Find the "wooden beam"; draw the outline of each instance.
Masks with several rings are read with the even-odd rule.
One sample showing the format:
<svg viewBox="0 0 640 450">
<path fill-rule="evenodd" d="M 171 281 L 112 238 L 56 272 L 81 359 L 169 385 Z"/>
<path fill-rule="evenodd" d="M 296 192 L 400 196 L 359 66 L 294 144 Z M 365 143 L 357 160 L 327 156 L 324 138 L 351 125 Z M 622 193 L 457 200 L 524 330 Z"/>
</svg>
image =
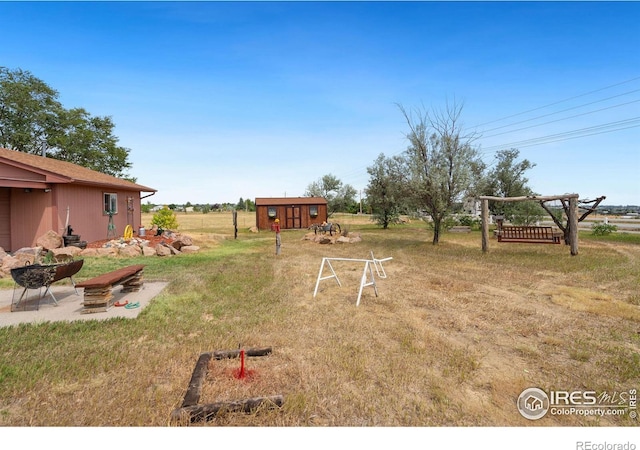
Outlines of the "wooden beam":
<svg viewBox="0 0 640 450">
<path fill-rule="evenodd" d="M 568 227 L 569 229 L 569 240 L 571 255 L 574 256 L 578 254 L 578 228 L 577 205 L 577 198 L 570 198 L 569 201 Z"/>
<path fill-rule="evenodd" d="M 192 423 L 202 421 L 207 421 L 215 418 L 217 414 L 228 412 L 228 413 L 237 412 L 252 413 L 259 409 L 275 409 L 283 406 L 285 398 L 281 395 L 275 395 L 266 397 L 258 397 L 233 401 L 225 401 L 206 404 L 199 404 L 180 408 L 173 411 L 171 415 L 172 422 L 178 422 L 184 421 Z"/>
<path fill-rule="evenodd" d="M 482 252 L 488 252 L 489 232 L 489 214 L 488 199 L 482 199 L 481 206 L 481 215 L 482 237 Z"/>
<path fill-rule="evenodd" d="M 533 196 L 510 197 L 479 196 L 479 200 L 483 200 L 500 201 L 505 202 L 534 200 L 535 201 L 548 201 L 568 199 L 574 198 L 578 200 L 579 194 L 563 194 L 565 195 L 547 196 L 539 196 L 531 195 Z"/>
<path fill-rule="evenodd" d="M 213 356 L 214 356 L 216 360 L 238 358 L 240 355 L 240 350 L 224 350 L 222 351 L 217 351 L 213 352 Z M 272 347 L 267 347 L 265 348 L 250 348 L 245 350 L 245 356 L 249 357 L 266 356 L 272 353 Z"/>
</svg>

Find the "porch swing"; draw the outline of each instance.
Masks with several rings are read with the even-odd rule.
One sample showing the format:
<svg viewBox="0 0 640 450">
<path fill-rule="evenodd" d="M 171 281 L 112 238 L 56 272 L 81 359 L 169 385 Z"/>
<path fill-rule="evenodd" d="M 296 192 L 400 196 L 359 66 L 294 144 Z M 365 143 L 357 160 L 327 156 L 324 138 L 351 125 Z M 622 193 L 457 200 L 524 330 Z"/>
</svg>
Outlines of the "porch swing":
<svg viewBox="0 0 640 450">
<path fill-rule="evenodd" d="M 544 243 L 559 244 L 565 241 L 569 246 L 572 257 L 578 254 L 577 211 L 579 194 L 566 194 L 554 196 L 539 196 L 535 195 L 518 197 L 508 197 L 480 196 L 482 220 L 482 251 L 487 253 L 489 244 L 489 201 L 506 202 L 531 201 L 539 202 L 543 209 L 550 213 L 554 222 L 561 231 L 554 231 L 553 227 L 527 226 L 502 226 L 496 234 L 499 243 Z M 548 201 L 560 201 L 567 217 L 567 225 L 563 227 L 544 203 Z"/>
<path fill-rule="evenodd" d="M 563 235 L 560 231 L 554 229 L 550 226 L 529 225 L 517 226 L 507 226 L 503 225 L 503 217 L 496 218 L 497 228 L 496 233 L 498 242 L 503 243 L 521 243 L 544 244 L 561 244 Z"/>
</svg>

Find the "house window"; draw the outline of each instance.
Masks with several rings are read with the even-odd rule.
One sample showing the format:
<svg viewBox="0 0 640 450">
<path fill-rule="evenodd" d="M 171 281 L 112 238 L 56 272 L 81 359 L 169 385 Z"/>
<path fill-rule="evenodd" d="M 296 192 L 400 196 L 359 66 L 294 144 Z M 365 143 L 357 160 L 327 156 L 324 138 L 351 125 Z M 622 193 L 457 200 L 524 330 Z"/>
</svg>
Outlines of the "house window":
<svg viewBox="0 0 640 450">
<path fill-rule="evenodd" d="M 105 214 L 117 214 L 117 194 L 113 193 L 104 193 L 104 210 Z"/>
<path fill-rule="evenodd" d="M 275 218 L 276 216 L 276 211 L 277 211 L 275 206 L 271 206 L 269 207 L 268 208 L 268 217 L 271 218 Z"/>
<path fill-rule="evenodd" d="M 313 217 L 317 217 L 318 215 L 318 206 L 314 205 L 312 206 L 310 206 L 310 216 Z"/>
</svg>

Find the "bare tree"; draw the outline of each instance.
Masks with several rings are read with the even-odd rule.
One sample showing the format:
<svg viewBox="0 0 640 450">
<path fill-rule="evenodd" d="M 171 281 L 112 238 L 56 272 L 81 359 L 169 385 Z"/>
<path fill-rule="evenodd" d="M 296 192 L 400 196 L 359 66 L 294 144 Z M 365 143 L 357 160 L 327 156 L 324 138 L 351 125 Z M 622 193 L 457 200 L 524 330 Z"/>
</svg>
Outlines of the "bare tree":
<svg viewBox="0 0 640 450">
<path fill-rule="evenodd" d="M 434 233 L 433 244 L 438 244 L 444 219 L 452 212 L 454 205 L 473 184 L 473 175 L 476 168 L 482 165 L 477 151 L 472 145 L 475 135 L 464 131 L 460 118 L 463 106 L 455 103 L 452 105 L 448 104 L 443 111 L 435 111 L 430 114 L 422 109 L 407 110 L 402 105 L 398 106 L 406 121 L 409 131 L 406 136 L 409 141 L 409 145 L 405 153 L 407 168 L 409 194 L 416 207 L 425 210 L 432 220 Z"/>
</svg>

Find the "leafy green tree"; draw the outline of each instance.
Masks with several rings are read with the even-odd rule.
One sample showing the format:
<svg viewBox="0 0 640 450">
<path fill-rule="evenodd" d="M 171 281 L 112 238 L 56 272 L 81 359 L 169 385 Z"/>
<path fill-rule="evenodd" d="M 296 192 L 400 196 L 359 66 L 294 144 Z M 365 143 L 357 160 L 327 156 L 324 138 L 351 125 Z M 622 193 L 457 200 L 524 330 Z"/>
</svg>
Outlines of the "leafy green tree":
<svg viewBox="0 0 640 450">
<path fill-rule="evenodd" d="M 516 202 L 509 208 L 507 208 L 507 213 L 505 214 L 505 218 L 515 225 L 520 225 L 529 226 L 534 225 L 539 221 L 543 219 L 545 215 L 544 209 L 540 206 L 539 202 L 529 201 L 524 201 L 520 202 Z"/>
<path fill-rule="evenodd" d="M 321 197 L 326 199 L 328 204 L 328 216 L 340 211 L 348 211 L 356 202 L 357 191 L 350 184 L 345 184 L 332 174 L 328 174 L 315 181 L 308 185 L 305 196 L 312 197 Z"/>
<path fill-rule="evenodd" d="M 367 196 L 367 201 L 371 208 L 374 221 L 385 229 L 390 225 L 398 221 L 403 202 L 404 196 L 402 180 L 402 161 L 400 157 L 388 158 L 383 154 L 380 154 L 372 166 L 366 169 L 370 176 L 368 185 L 365 191 Z"/>
<path fill-rule="evenodd" d="M 482 164 L 477 151 L 472 145 L 474 135 L 465 133 L 460 120 L 462 110 L 462 106 L 456 104 L 448 105 L 444 110 L 430 113 L 417 109 L 408 112 L 402 105 L 398 105 L 409 129 L 406 135 L 409 145 L 405 153 L 405 161 L 408 196 L 416 207 L 424 210 L 431 217 L 434 234 L 432 244 L 437 244 L 446 218 L 451 214 L 456 202 L 472 189 L 474 175 Z"/>
<path fill-rule="evenodd" d="M 518 161 L 519 150 L 511 149 L 496 152 L 496 165 L 487 173 L 484 184 L 484 194 L 499 197 L 515 197 L 535 195 L 528 185 L 528 180 L 525 176 L 525 172 L 536 166 L 527 159 Z M 489 206 L 492 213 L 503 215 L 508 220 L 518 225 L 530 225 L 541 219 L 545 214 L 540 204 L 528 202 L 490 202 Z"/>
<path fill-rule="evenodd" d="M 132 166 L 128 160 L 130 150 L 118 145 L 118 138 L 113 134 L 114 124 L 110 117 L 91 116 L 84 108 L 65 109 L 58 100 L 58 92 L 27 71 L 16 70 L 0 67 L 0 146 L 19 151 L 46 156 L 80 165 L 110 175 L 135 181 L 125 173 Z"/>
<path fill-rule="evenodd" d="M 506 150 L 501 150 L 496 153 L 497 164 L 487 173 L 487 182 L 489 191 L 488 195 L 503 197 L 513 197 L 529 195 L 533 192 L 527 185 L 528 179 L 524 176 L 525 172 L 536 166 L 527 159 L 518 162 L 519 150 L 513 148 Z"/>
<path fill-rule="evenodd" d="M 63 110 L 60 114 L 60 120 L 61 132 L 51 137 L 50 142 L 54 145 L 48 155 L 55 158 L 83 166 L 96 171 L 122 178 L 126 177 L 125 170 L 132 167 L 128 160 L 129 150 L 117 144 L 118 140 L 113 134 L 114 123 L 110 117 L 98 117 L 92 116 L 85 110 L 81 108 L 74 108 L 69 110 Z"/>
<path fill-rule="evenodd" d="M 61 133 L 60 118 L 63 108 L 58 99 L 58 92 L 53 89 L 41 80 L 35 77 L 28 71 L 19 70 L 12 71 L 4 67 L 0 67 L 0 146 L 6 148 L 33 154 L 43 154 L 51 147 L 50 138 Z"/>
<path fill-rule="evenodd" d="M 236 210 L 243 210 L 247 212 L 251 211 L 255 211 L 255 202 L 249 199 L 243 199 L 241 196 L 238 202 L 235 207 Z"/>
<path fill-rule="evenodd" d="M 175 230 L 179 227 L 177 217 L 174 211 L 165 205 L 164 207 L 154 214 L 152 218 L 152 224 L 164 230 Z"/>
</svg>

